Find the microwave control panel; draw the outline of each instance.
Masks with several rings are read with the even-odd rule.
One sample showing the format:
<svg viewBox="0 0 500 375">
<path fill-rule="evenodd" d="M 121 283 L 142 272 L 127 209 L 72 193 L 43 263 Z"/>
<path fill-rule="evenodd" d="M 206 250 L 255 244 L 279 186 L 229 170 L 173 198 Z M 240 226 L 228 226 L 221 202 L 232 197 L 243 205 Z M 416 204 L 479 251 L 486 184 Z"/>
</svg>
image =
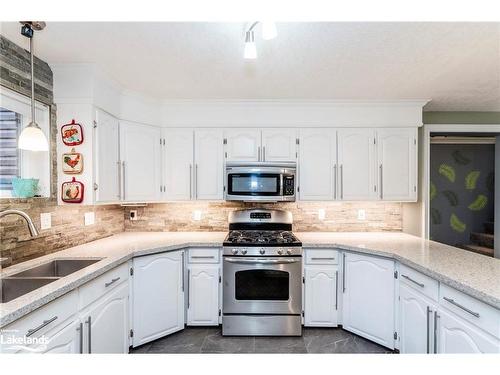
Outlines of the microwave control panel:
<svg viewBox="0 0 500 375">
<path fill-rule="evenodd" d="M 295 194 L 294 177 L 293 175 L 288 175 L 290 176 L 285 175 L 284 177 L 283 175 L 283 195 L 287 196 L 291 196 Z"/>
</svg>

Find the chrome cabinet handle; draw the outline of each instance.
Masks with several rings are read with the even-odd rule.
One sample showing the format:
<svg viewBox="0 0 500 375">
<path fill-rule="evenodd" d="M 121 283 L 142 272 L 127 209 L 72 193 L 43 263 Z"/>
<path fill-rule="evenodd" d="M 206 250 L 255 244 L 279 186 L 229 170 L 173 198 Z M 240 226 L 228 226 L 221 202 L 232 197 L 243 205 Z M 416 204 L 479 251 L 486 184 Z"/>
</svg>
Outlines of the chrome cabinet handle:
<svg viewBox="0 0 500 375">
<path fill-rule="evenodd" d="M 185 289 L 184 286 L 185 280 L 184 280 L 185 278 L 184 267 L 185 269 L 184 264 L 184 252 L 181 253 L 182 261 L 181 259 L 182 265 L 181 264 L 182 270 L 182 289 L 183 293 Z"/>
<path fill-rule="evenodd" d="M 187 294 L 188 310 L 190 307 L 190 269 L 188 269 L 188 274 L 187 283 L 188 281 L 187 288 Z"/>
<path fill-rule="evenodd" d="M 429 306 L 427 306 L 426 323 L 427 330 L 426 351 L 429 355 L 430 352 L 430 317 L 429 315 L 432 311 Z"/>
<path fill-rule="evenodd" d="M 424 284 L 417 281 L 406 275 L 402 274 L 401 275 L 402 277 L 415 284 L 416 285 L 417 285 L 422 288 L 426 287 L 425 286 Z"/>
<path fill-rule="evenodd" d="M 340 167 L 340 198 L 343 199 L 343 164 L 341 164 Z"/>
<path fill-rule="evenodd" d="M 194 255 L 190 257 L 193 259 L 213 259 L 216 257 L 214 256 L 196 256 Z"/>
<path fill-rule="evenodd" d="M 258 161 L 261 161 L 261 148 L 262 147 L 258 146 Z"/>
<path fill-rule="evenodd" d="M 126 179 L 125 172 L 126 166 L 125 161 L 122 161 L 122 175 L 123 185 L 122 189 L 123 193 L 123 200 L 127 199 L 126 198 Z"/>
<path fill-rule="evenodd" d="M 338 271 L 336 271 L 335 274 L 336 283 L 335 284 L 335 309 L 338 310 Z"/>
<path fill-rule="evenodd" d="M 117 195 L 118 199 L 121 199 L 121 174 L 120 161 L 117 161 L 116 164 L 117 164 L 118 174 L 118 193 Z"/>
<path fill-rule="evenodd" d="M 264 145 L 262 149 L 263 151 L 262 161 L 265 161 L 265 153 L 266 149 Z"/>
<path fill-rule="evenodd" d="M 343 254 L 343 293 L 344 293 L 346 289 L 345 284 L 345 254 Z"/>
<path fill-rule="evenodd" d="M 43 321 L 40 325 L 34 328 L 28 330 L 25 336 L 28 337 L 32 335 L 48 325 L 54 321 L 59 317 L 55 316 L 51 318 Z"/>
<path fill-rule="evenodd" d="M 86 322 L 88 325 L 88 352 L 90 355 L 91 351 L 91 316 L 89 316 Z"/>
<path fill-rule="evenodd" d="M 337 197 L 337 164 L 334 164 L 333 168 L 334 172 L 334 198 L 336 201 Z"/>
<path fill-rule="evenodd" d="M 251 264 L 288 264 L 300 262 L 300 260 L 294 259 L 261 259 L 247 258 L 249 259 L 241 258 L 224 258 L 224 261 L 231 262 L 229 263 Z"/>
<path fill-rule="evenodd" d="M 311 260 L 335 260 L 335 258 L 333 257 L 312 257 Z"/>
<path fill-rule="evenodd" d="M 379 167 L 380 175 L 380 199 L 383 199 L 383 166 L 381 163 Z"/>
<path fill-rule="evenodd" d="M 197 200 L 198 196 L 198 164 L 195 164 L 195 197 Z"/>
<path fill-rule="evenodd" d="M 438 335 L 438 320 L 440 317 L 437 312 L 436 310 L 434 313 L 434 351 L 435 355 L 437 353 Z"/>
<path fill-rule="evenodd" d="M 79 324 L 79 328 L 78 326 L 77 331 L 79 331 L 79 353 L 82 354 L 83 354 L 83 323 L 80 322 Z"/>
<path fill-rule="evenodd" d="M 443 297 L 443 299 L 457 307 L 470 314 L 477 318 L 481 317 L 480 316 L 480 314 L 469 309 L 453 300 L 453 299 L 447 297 Z"/>
<path fill-rule="evenodd" d="M 119 280 L 120 280 L 120 277 L 118 277 L 113 279 L 109 282 L 105 283 L 105 287 L 108 287 L 113 284 Z"/>
<path fill-rule="evenodd" d="M 192 164 L 190 164 L 189 167 L 189 198 L 192 199 Z"/>
</svg>

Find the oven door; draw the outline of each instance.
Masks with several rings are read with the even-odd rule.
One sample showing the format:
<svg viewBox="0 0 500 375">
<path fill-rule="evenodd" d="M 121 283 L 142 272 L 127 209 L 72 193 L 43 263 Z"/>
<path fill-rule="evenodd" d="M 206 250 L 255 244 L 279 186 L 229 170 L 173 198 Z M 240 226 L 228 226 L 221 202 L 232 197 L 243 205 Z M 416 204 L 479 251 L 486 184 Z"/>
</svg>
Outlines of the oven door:
<svg viewBox="0 0 500 375">
<path fill-rule="evenodd" d="M 223 257 L 223 273 L 224 277 L 223 292 L 223 308 L 224 314 L 301 314 L 302 298 L 302 286 L 301 281 L 302 257 Z"/>
</svg>

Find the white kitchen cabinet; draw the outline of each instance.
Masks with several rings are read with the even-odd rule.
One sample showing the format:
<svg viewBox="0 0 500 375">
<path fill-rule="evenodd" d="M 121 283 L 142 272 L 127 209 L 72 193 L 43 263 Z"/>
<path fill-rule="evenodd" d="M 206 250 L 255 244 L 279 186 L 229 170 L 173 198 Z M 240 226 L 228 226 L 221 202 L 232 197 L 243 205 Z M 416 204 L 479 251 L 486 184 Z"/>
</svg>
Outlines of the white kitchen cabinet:
<svg viewBox="0 0 500 375">
<path fill-rule="evenodd" d="M 226 157 L 226 161 L 261 161 L 261 129 L 243 128 L 238 129 L 228 129 L 224 130 L 224 137 L 226 145 L 225 149 Z"/>
<path fill-rule="evenodd" d="M 95 202 L 100 203 L 117 202 L 121 200 L 121 182 L 120 178 L 121 172 L 120 151 L 119 120 L 108 113 L 97 108 L 96 113 L 95 140 L 94 169 L 96 187 L 95 192 Z"/>
<path fill-rule="evenodd" d="M 58 327 L 54 332 L 49 332 L 44 336 L 49 340 L 45 347 L 43 345 L 35 347 L 33 352 L 38 353 L 72 354 L 83 353 L 83 342 L 80 338 L 80 331 L 83 325 L 81 325 L 79 319 L 75 319 L 69 324 L 62 328 Z M 23 352 L 31 352 L 27 350 Z"/>
<path fill-rule="evenodd" d="M 339 297 L 337 288 L 338 276 L 338 271 L 336 266 L 326 265 L 306 265 L 304 269 L 304 295 L 305 299 L 304 310 L 304 322 L 305 326 L 329 327 L 336 327 L 338 324 L 338 315 Z"/>
<path fill-rule="evenodd" d="M 120 122 L 120 151 L 122 166 L 121 172 L 122 188 L 122 200 L 128 202 L 159 201 L 161 193 L 161 130 L 157 127 L 125 121 Z"/>
<path fill-rule="evenodd" d="M 336 154 L 336 130 L 319 128 L 313 129 L 301 129 L 299 136 L 299 194 L 300 200 L 329 200 L 336 199 L 337 195 L 336 167 L 337 163 Z"/>
<path fill-rule="evenodd" d="M 262 161 L 275 162 L 296 160 L 296 146 L 297 133 L 295 129 L 279 128 L 262 129 Z"/>
<path fill-rule="evenodd" d="M 343 253 L 343 328 L 377 343 L 392 349 L 394 345 L 395 324 L 394 319 L 395 313 L 394 304 L 395 292 L 394 261 L 377 257 L 352 253 Z"/>
<path fill-rule="evenodd" d="M 377 200 L 376 163 L 375 133 L 374 129 L 354 128 L 351 129 L 339 129 L 337 133 L 338 170 L 339 190 L 338 198 L 342 200 Z"/>
<path fill-rule="evenodd" d="M 171 129 L 164 131 L 165 144 L 164 151 L 164 165 L 163 169 L 165 177 L 165 195 L 167 200 L 189 200 L 193 198 L 193 177 L 194 173 L 193 150 L 193 129 Z"/>
<path fill-rule="evenodd" d="M 399 317 L 400 323 L 399 331 L 400 343 L 400 352 L 405 354 L 412 353 L 422 354 L 425 353 L 432 353 L 434 350 L 434 324 L 433 316 L 437 309 L 436 304 L 412 288 L 400 282 L 399 289 L 399 301 L 400 313 Z"/>
<path fill-rule="evenodd" d="M 417 128 L 388 128 L 386 129 L 377 129 L 378 180 L 379 188 L 379 198 L 386 201 L 415 201 L 417 198 Z"/>
<path fill-rule="evenodd" d="M 210 129 L 208 130 L 196 130 L 194 134 L 194 197 L 199 200 L 219 200 L 223 199 L 223 132 L 219 129 Z"/>
<path fill-rule="evenodd" d="M 133 291 L 132 324 L 133 335 L 132 340 L 134 347 L 141 345 L 180 330 L 184 328 L 184 251 L 174 251 L 134 258 L 133 265 L 132 287 Z"/>
<path fill-rule="evenodd" d="M 446 354 L 465 353 L 500 353 L 500 340 L 490 336 L 480 329 L 474 326 L 463 319 L 441 308 L 438 312 L 437 345 L 437 352 Z"/>
<path fill-rule="evenodd" d="M 123 283 L 92 304 L 89 309 L 83 313 L 81 319 L 83 323 L 84 337 L 84 353 L 128 353 L 129 341 L 129 287 L 128 283 Z"/>
<path fill-rule="evenodd" d="M 191 326 L 198 325 L 206 326 L 219 324 L 219 307 L 220 265 L 216 263 L 214 264 L 189 264 L 188 271 L 188 297 L 187 324 Z"/>
</svg>

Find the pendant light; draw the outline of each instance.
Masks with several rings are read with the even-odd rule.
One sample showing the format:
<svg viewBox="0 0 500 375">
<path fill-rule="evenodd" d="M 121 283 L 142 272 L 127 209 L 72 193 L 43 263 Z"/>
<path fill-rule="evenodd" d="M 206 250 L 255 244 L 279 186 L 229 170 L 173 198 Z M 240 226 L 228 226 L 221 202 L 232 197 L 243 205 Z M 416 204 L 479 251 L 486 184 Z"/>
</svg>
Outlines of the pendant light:
<svg viewBox="0 0 500 375">
<path fill-rule="evenodd" d="M 41 31 L 45 26 L 45 22 L 25 21 L 27 22 L 21 22 L 23 25 L 20 33 L 30 39 L 30 54 L 31 76 L 31 121 L 22 131 L 19 137 L 18 146 L 19 149 L 34 151 L 48 151 L 49 148 L 47 139 L 42 130 L 36 122 L 35 117 L 35 94 L 34 71 L 34 59 L 33 42 L 34 30 Z"/>
</svg>

